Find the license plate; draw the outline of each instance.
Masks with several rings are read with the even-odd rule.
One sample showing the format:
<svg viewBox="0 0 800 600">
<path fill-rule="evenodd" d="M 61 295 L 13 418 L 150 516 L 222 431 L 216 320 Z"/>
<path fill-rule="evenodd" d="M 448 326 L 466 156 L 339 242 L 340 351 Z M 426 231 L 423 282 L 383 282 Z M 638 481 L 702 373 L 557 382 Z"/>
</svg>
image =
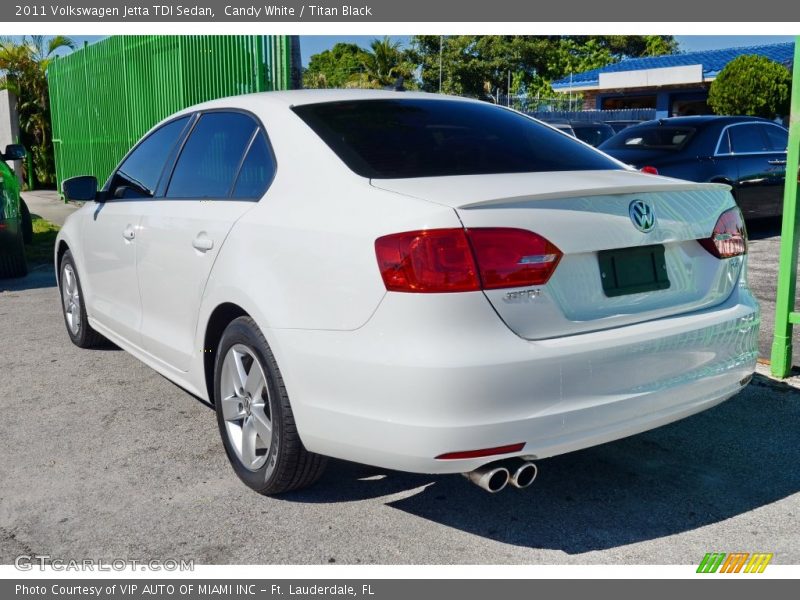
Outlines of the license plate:
<svg viewBox="0 0 800 600">
<path fill-rule="evenodd" d="M 662 290 L 670 287 L 665 259 L 664 245 L 651 245 L 647 246 L 616 250 L 602 251 L 598 253 L 598 257 L 601 279 L 604 292 L 607 297 L 613 297 Z"/>
</svg>

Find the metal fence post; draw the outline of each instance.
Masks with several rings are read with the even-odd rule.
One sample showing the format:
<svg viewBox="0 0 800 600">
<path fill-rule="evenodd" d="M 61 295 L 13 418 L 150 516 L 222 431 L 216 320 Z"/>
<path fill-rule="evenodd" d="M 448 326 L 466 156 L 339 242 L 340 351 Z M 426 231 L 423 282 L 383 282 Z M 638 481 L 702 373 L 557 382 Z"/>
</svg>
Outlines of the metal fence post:
<svg viewBox="0 0 800 600">
<path fill-rule="evenodd" d="M 794 311 L 795 305 L 798 242 L 797 229 L 797 202 L 800 147 L 800 35 L 795 41 L 790 117 L 789 140 L 787 156 L 778 279 L 776 302 L 774 336 L 771 355 L 771 373 L 777 377 L 787 377 L 791 371 L 792 361 L 792 335 L 793 325 L 800 323 L 800 313 Z"/>
</svg>

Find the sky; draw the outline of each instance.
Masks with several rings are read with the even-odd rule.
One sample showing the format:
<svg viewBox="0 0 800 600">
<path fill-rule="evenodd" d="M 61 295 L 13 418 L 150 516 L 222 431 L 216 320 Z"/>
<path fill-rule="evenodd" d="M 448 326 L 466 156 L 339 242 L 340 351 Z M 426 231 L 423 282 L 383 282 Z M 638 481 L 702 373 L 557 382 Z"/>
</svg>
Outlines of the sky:
<svg viewBox="0 0 800 600">
<path fill-rule="evenodd" d="M 680 46 L 680 50 L 685 52 L 743 46 L 750 46 L 793 41 L 795 36 L 675 36 Z M 353 43 L 366 48 L 372 40 L 380 35 L 372 36 L 301 36 L 301 51 L 303 66 L 307 65 L 311 55 L 321 52 L 331 47 L 338 42 L 344 42 Z M 393 40 L 398 41 L 403 45 L 408 45 L 411 36 L 391 36 Z"/>
<path fill-rule="evenodd" d="M 675 36 L 679 44 L 680 50 L 685 52 L 741 46 L 747 46 L 794 41 L 794 36 L 717 36 Z M 338 42 L 354 43 L 366 48 L 373 39 L 383 37 L 380 33 L 375 35 L 363 36 L 332 35 L 328 36 L 300 36 L 301 53 L 303 65 L 307 65 L 311 55 L 318 53 L 330 48 Z M 72 36 L 76 43 L 81 44 L 85 41 L 92 43 L 106 36 Z M 403 45 L 409 44 L 410 36 L 389 36 Z"/>
</svg>

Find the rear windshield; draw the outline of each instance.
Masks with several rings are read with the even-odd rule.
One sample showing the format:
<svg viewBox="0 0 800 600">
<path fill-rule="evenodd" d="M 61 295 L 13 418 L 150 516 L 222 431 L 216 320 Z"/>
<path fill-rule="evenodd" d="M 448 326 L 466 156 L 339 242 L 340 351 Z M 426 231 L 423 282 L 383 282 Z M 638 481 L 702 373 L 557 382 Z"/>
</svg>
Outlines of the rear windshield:
<svg viewBox="0 0 800 600">
<path fill-rule="evenodd" d="M 575 136 L 579 139 L 593 146 L 598 146 L 605 141 L 609 139 L 614 135 L 614 131 L 609 125 L 601 124 L 596 125 L 592 124 L 587 125 L 581 124 L 579 125 L 573 125 Z"/>
<path fill-rule="evenodd" d="M 578 143 L 573 139 L 520 114 L 488 104 L 450 100 L 418 99 L 391 99 L 332 102 L 298 106 L 293 109 L 353 171 L 364 177 L 381 179 L 505 173 L 578 170 L 607 170 L 620 168 L 616 162 Z"/>
<path fill-rule="evenodd" d="M 676 150 L 683 148 L 692 136 L 695 130 L 691 128 L 654 125 L 652 126 L 640 126 L 624 129 L 604 145 L 602 149 L 653 149 Z"/>
</svg>

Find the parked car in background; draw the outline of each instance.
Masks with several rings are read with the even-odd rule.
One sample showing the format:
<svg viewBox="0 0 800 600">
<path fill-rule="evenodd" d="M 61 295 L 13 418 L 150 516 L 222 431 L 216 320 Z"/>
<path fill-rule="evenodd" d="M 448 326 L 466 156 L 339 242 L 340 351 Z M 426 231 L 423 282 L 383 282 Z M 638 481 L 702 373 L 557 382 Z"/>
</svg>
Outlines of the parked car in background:
<svg viewBox="0 0 800 600">
<path fill-rule="evenodd" d="M 598 147 L 611 156 L 637 168 L 676 178 L 700 182 L 716 182 L 728 184 L 746 219 L 772 217 L 781 215 L 789 130 L 771 121 L 753 117 L 692 116 L 659 119 L 626 128 Z"/>
<path fill-rule="evenodd" d="M 617 133 L 628 127 L 642 123 L 642 120 L 606 120 L 605 123 L 611 126 L 615 133 Z"/>
<path fill-rule="evenodd" d="M 566 120 L 553 120 L 544 122 L 589 144 L 596 147 L 600 144 L 614 135 L 614 129 L 607 123 L 596 121 Z"/>
<path fill-rule="evenodd" d="M 32 225 L 31 216 L 27 206 L 20 195 L 20 187 L 14 171 L 4 161 L 22 160 L 25 156 L 25 150 L 21 145 L 13 144 L 7 146 L 4 153 L 0 153 L 0 278 L 17 277 L 24 276 L 27 272 L 27 267 L 24 244 L 32 241 Z"/>
<path fill-rule="evenodd" d="M 87 203 L 68 217 L 57 238 L 54 257 L 66 329 L 73 343 L 86 349 L 107 338 L 188 391 L 215 406 L 224 449 L 236 474 L 255 491 L 271 495 L 309 485 L 321 475 L 327 456 L 410 472 L 463 474 L 487 491 L 529 486 L 537 475 L 533 460 L 597 445 L 657 427 L 712 407 L 739 392 L 750 381 L 757 357 L 758 307 L 744 279 L 748 245 L 741 216 L 726 186 L 685 182 L 638 173 L 606 155 L 513 110 L 478 101 L 431 94 L 359 90 L 302 90 L 229 97 L 186 109 L 157 125 L 131 150 L 101 188 L 91 175 L 64 181 L 64 196 Z"/>
</svg>

